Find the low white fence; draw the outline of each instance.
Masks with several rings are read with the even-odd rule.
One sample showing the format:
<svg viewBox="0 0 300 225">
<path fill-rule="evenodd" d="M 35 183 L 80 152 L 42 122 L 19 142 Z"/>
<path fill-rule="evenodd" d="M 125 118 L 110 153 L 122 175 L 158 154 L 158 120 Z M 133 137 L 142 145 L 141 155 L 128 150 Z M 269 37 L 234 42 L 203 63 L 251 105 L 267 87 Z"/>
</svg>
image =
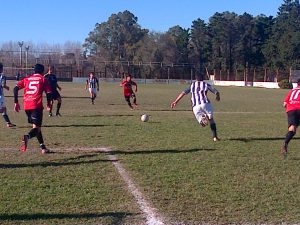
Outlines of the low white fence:
<svg viewBox="0 0 300 225">
<path fill-rule="evenodd" d="M 226 81 L 212 80 L 208 80 L 207 82 L 214 85 L 219 86 L 238 86 L 242 87 L 245 86 L 252 87 L 273 88 L 279 88 L 278 83 L 276 82 L 255 82 L 235 81 Z M 188 84 L 192 81 L 189 80 L 165 79 L 135 79 L 133 80 L 139 84 Z M 122 79 L 120 78 L 100 78 L 100 83 L 103 82 L 113 82 L 118 83 L 122 81 Z M 87 79 L 86 77 L 74 77 L 72 82 L 79 83 L 85 83 Z"/>
</svg>

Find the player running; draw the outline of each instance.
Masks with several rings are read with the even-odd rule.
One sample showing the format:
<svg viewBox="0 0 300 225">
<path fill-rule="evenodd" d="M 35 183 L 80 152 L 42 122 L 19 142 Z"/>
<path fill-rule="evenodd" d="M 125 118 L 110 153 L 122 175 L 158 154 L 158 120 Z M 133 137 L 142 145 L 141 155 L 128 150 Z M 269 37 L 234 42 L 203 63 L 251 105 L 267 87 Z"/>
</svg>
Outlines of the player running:
<svg viewBox="0 0 300 225">
<path fill-rule="evenodd" d="M 284 105 L 287 114 L 288 122 L 288 132 L 286 135 L 283 145 L 281 149 L 281 153 L 285 156 L 287 156 L 288 150 L 288 145 L 290 141 L 294 136 L 296 133 L 297 127 L 299 126 L 300 118 L 300 79 L 298 79 L 297 82 L 297 87 L 296 87 L 289 91 L 284 100 L 283 107 Z"/>
<path fill-rule="evenodd" d="M 85 89 L 87 90 L 88 87 L 88 89 L 90 94 L 91 102 L 94 106 L 94 101 L 97 96 L 97 91 L 99 91 L 99 82 L 97 78 L 94 73 L 95 72 L 91 72 L 88 79 L 86 81 L 86 85 Z"/>
<path fill-rule="evenodd" d="M 136 108 L 138 106 L 136 96 L 133 90 L 132 86 L 135 86 L 135 92 L 137 92 L 137 83 L 133 81 L 132 82 L 132 78 L 130 74 L 127 74 L 125 77 L 125 78 L 120 84 L 121 87 L 123 87 L 123 91 L 124 97 L 128 105 L 131 109 L 132 110 L 134 109 L 131 103 L 130 98 L 133 98 L 133 103 Z"/>
<path fill-rule="evenodd" d="M 49 117 L 52 117 L 52 112 L 54 101 L 55 100 L 57 100 L 57 103 L 56 116 L 61 116 L 60 112 L 59 112 L 61 107 L 62 101 L 61 96 L 59 92 L 60 90 L 61 92 L 61 88 L 58 84 L 57 78 L 55 74 L 53 74 L 54 70 L 54 66 L 49 66 L 48 71 L 48 73 L 43 76 L 48 80 L 48 81 L 51 87 L 52 97 L 52 99 L 49 110 Z"/>
<path fill-rule="evenodd" d="M 205 126 L 209 123 L 210 123 L 210 127 L 213 135 L 213 141 L 218 141 L 220 140 L 217 135 L 217 130 L 215 122 L 213 118 L 213 108 L 207 96 L 207 92 L 209 91 L 215 94 L 216 96 L 216 100 L 220 102 L 220 95 L 219 91 L 209 84 L 203 81 L 203 77 L 201 76 L 197 76 L 196 81 L 192 82 L 191 86 L 179 94 L 175 101 L 174 100 L 171 104 L 171 108 L 175 108 L 178 102 L 186 95 L 190 93 L 191 93 L 191 99 L 193 110 L 193 112 L 196 118 L 200 125 L 204 127 Z"/>
<path fill-rule="evenodd" d="M 29 133 L 23 136 L 22 141 L 21 151 L 26 151 L 29 139 L 36 137 L 39 143 L 42 154 L 50 153 L 49 152 L 45 145 L 43 138 L 41 129 L 43 116 L 43 105 L 42 101 L 43 97 L 43 92 L 46 92 L 47 100 L 47 107 L 51 106 L 50 105 L 51 100 L 51 87 L 48 82 L 43 75 L 44 70 L 44 66 L 40 64 L 36 64 L 34 67 L 34 74 L 30 75 L 19 81 L 14 89 L 14 101 L 15 103 L 14 110 L 19 113 L 20 107 L 18 100 L 18 92 L 20 89 L 24 89 L 23 103 L 24 109 L 28 119 L 28 123 L 32 124 L 32 128 Z"/>
<path fill-rule="evenodd" d="M 9 118 L 7 114 L 7 110 L 5 102 L 4 89 L 9 90 L 9 88 L 6 84 L 6 77 L 3 73 L 3 65 L 4 64 L 0 63 L 0 113 L 2 113 L 2 115 L 6 123 L 6 126 L 9 128 L 15 127 L 16 125 L 11 123 Z"/>
</svg>

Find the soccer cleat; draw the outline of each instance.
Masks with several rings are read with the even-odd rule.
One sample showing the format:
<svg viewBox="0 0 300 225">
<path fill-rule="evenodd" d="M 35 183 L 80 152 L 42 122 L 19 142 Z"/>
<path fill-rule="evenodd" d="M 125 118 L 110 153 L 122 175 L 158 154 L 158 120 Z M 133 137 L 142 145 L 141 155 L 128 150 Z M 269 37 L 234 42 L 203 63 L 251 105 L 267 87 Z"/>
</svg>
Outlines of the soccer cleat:
<svg viewBox="0 0 300 225">
<path fill-rule="evenodd" d="M 52 113 L 49 113 L 49 117 L 52 117 Z"/>
<path fill-rule="evenodd" d="M 24 135 L 22 139 L 21 151 L 25 152 L 27 149 L 27 148 L 29 137 L 28 135 Z"/>
<path fill-rule="evenodd" d="M 284 143 L 281 149 L 281 153 L 282 153 L 284 157 L 286 157 L 288 152 L 287 145 L 285 144 Z"/>
<path fill-rule="evenodd" d="M 61 117 L 61 114 L 60 113 L 56 113 L 56 117 L 57 116 Z"/>
<path fill-rule="evenodd" d="M 11 123 L 7 123 L 6 127 L 7 126 L 8 128 L 12 128 L 17 126 L 16 125 Z"/>
<path fill-rule="evenodd" d="M 50 153 L 50 150 L 44 147 L 45 148 L 41 148 L 41 152 L 42 154 L 46 154 Z"/>
<path fill-rule="evenodd" d="M 213 140 L 215 142 L 220 141 L 220 138 L 216 137 L 214 137 Z"/>
</svg>

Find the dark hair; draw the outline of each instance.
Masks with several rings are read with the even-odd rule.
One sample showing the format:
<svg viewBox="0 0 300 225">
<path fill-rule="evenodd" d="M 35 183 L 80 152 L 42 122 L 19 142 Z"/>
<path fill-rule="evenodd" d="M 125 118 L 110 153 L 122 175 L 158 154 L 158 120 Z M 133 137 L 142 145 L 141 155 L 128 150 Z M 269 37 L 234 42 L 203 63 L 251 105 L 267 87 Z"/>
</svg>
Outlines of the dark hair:
<svg viewBox="0 0 300 225">
<path fill-rule="evenodd" d="M 3 69 L 3 65 L 4 64 L 0 63 L 0 69 Z"/>
<path fill-rule="evenodd" d="M 204 80 L 204 76 L 202 75 L 196 75 L 196 80 L 199 81 L 203 81 Z"/>
<path fill-rule="evenodd" d="M 44 72 L 44 66 L 41 64 L 36 64 L 34 67 L 34 72 L 36 73 L 40 73 L 40 74 Z"/>
<path fill-rule="evenodd" d="M 300 84 L 300 77 L 297 81 L 298 84 Z"/>
</svg>

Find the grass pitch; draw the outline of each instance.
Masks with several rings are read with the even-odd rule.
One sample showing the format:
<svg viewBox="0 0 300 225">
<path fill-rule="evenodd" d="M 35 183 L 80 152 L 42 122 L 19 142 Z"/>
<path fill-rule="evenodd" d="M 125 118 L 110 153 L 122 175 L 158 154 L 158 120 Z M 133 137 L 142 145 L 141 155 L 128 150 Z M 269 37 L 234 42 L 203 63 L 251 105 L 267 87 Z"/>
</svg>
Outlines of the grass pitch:
<svg viewBox="0 0 300 225">
<path fill-rule="evenodd" d="M 291 224 L 300 223 L 300 187 L 299 162 L 300 158 L 298 134 L 290 143 L 288 159 L 284 160 L 279 153 L 280 148 L 287 129 L 286 116 L 282 107 L 282 102 L 287 90 L 232 87 L 217 87 L 221 93 L 221 102 L 214 102 L 214 96 L 209 95 L 214 107 L 218 133 L 222 141 L 216 143 L 212 141 L 210 129 L 201 127 L 197 124 L 190 107 L 189 95 L 185 97 L 174 110 L 169 109 L 170 102 L 187 86 L 179 85 L 139 85 L 137 96 L 140 106 L 138 110 L 130 111 L 122 95 L 122 89 L 116 84 L 101 84 L 100 92 L 95 105 L 91 105 L 83 84 L 61 83 L 63 100 L 61 112 L 62 116 L 49 118 L 45 111 L 43 133 L 46 144 L 55 153 L 44 156 L 39 153 L 37 139 L 31 139 L 27 153 L 19 152 L 20 137 L 30 129 L 23 111 L 18 114 L 12 111 L 13 103 L 12 92 L 6 93 L 7 97 L 8 113 L 12 121 L 18 125 L 17 129 L 7 129 L 3 121 L 0 131 L 1 156 L 0 169 L 1 182 L 0 193 L 0 224 L 143 224 L 145 219 L 136 202 L 105 153 L 93 150 L 96 147 L 109 147 L 129 173 L 142 192 L 155 208 L 167 224 L 213 224 L 236 223 L 275 224 L 284 223 Z M 140 115 L 145 113 L 150 115 L 150 121 L 146 123 L 140 122 Z"/>
</svg>

